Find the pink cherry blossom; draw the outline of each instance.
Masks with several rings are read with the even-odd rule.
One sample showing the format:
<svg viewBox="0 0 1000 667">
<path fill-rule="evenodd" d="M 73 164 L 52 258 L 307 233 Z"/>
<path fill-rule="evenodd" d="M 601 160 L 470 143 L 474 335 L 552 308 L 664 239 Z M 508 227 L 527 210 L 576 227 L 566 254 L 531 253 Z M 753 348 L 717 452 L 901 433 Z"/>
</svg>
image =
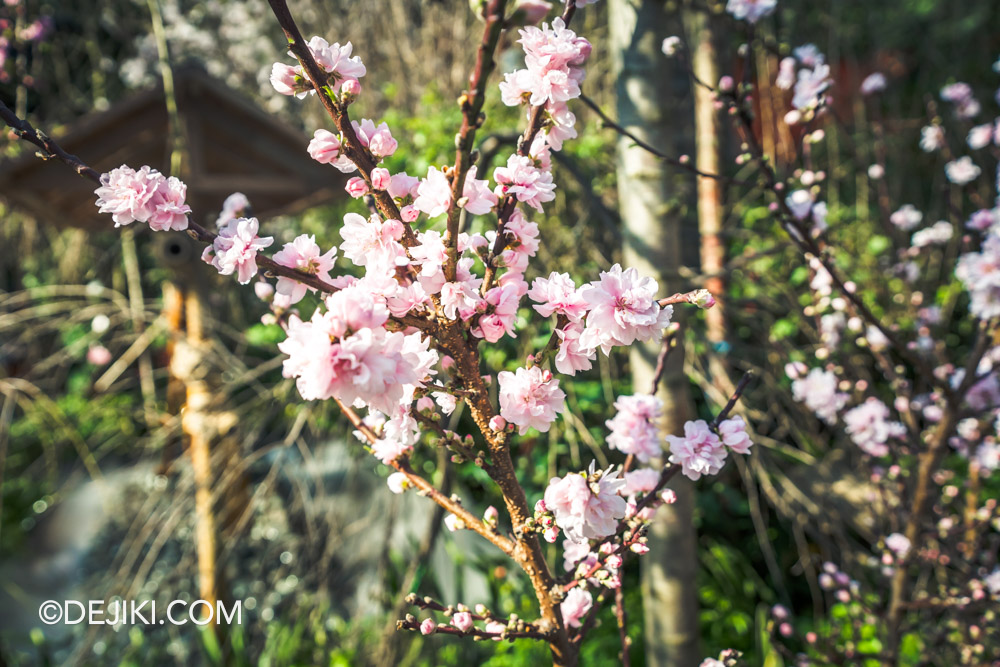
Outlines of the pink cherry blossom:
<svg viewBox="0 0 1000 667">
<path fill-rule="evenodd" d="M 626 497 L 634 496 L 640 493 L 649 492 L 653 490 L 659 482 L 661 474 L 660 471 L 650 468 L 641 468 L 624 474 L 625 485 L 620 493 Z"/>
<path fill-rule="evenodd" d="M 112 354 L 105 346 L 97 344 L 89 347 L 86 355 L 86 359 L 88 363 L 98 366 L 102 366 L 108 364 L 112 359 Z"/>
<path fill-rule="evenodd" d="M 589 306 L 587 302 L 581 295 L 569 274 L 552 272 L 548 278 L 536 278 L 526 296 L 538 304 L 532 307 L 543 317 L 549 317 L 554 313 L 564 315 L 572 321 L 580 321 L 585 314 Z"/>
<path fill-rule="evenodd" d="M 590 543 L 587 541 L 576 542 L 567 538 L 562 544 L 563 548 L 563 564 L 565 571 L 570 572 L 577 568 L 578 564 L 582 562 L 585 568 L 591 566 L 597 562 L 597 554 L 593 554 L 590 549 Z"/>
<path fill-rule="evenodd" d="M 820 63 L 816 65 L 814 69 L 799 69 L 792 102 L 793 107 L 802 112 L 814 111 L 825 103 L 825 92 L 832 84 L 829 65 Z"/>
<path fill-rule="evenodd" d="M 948 180 L 957 185 L 965 185 L 978 178 L 982 171 L 980 167 L 974 163 L 969 156 L 964 156 L 946 164 L 945 169 Z"/>
<path fill-rule="evenodd" d="M 595 469 L 595 463 L 591 462 L 586 474 L 570 473 L 563 478 L 553 477 L 545 490 L 544 499 L 546 506 L 554 515 L 556 524 L 564 531 L 569 539 L 578 542 L 606 537 L 617 530 L 618 521 L 624 517 L 627 508 L 626 501 L 619 494 L 626 482 L 619 478 L 619 473 L 611 468 L 601 472 Z"/>
<path fill-rule="evenodd" d="M 590 610 L 593 604 L 592 595 L 581 586 L 578 586 L 571 589 L 567 594 L 565 598 L 560 604 L 560 610 L 565 626 L 576 628 L 581 626 L 582 621 Z"/>
<path fill-rule="evenodd" d="M 546 103 L 563 103 L 580 95 L 580 84 L 586 75 L 581 66 L 590 54 L 591 44 L 567 28 L 561 18 L 556 18 L 551 25 L 543 24 L 541 28 L 530 26 L 520 31 L 521 37 L 519 41 L 525 52 L 526 69 L 507 74 L 500 86 L 504 103 L 510 106 L 517 106 L 526 100 L 535 107 Z"/>
<path fill-rule="evenodd" d="M 519 426 L 519 433 L 524 434 L 531 426 L 542 432 L 547 432 L 550 426 L 564 406 L 565 394 L 559 387 L 559 381 L 552 378 L 550 374 L 536 366 L 529 369 L 519 368 L 513 373 L 505 371 L 498 373 L 500 413 L 508 422 Z"/>
<path fill-rule="evenodd" d="M 350 173 L 356 170 L 356 166 L 342 151 L 342 141 L 340 136 L 324 129 L 317 129 L 307 149 L 309 154 L 313 159 L 322 164 L 330 164 L 343 173 Z"/>
<path fill-rule="evenodd" d="M 991 231 L 982 244 L 980 251 L 963 254 L 959 259 L 954 273 L 969 293 L 971 300 L 969 310 L 975 317 L 985 320 L 1000 315 L 1000 235 Z"/>
<path fill-rule="evenodd" d="M 356 199 L 368 194 L 369 190 L 367 183 L 361 177 L 352 177 L 346 182 L 345 189 L 350 196 Z"/>
<path fill-rule="evenodd" d="M 923 218 L 923 213 L 910 204 L 905 204 L 890 215 L 890 222 L 901 230 L 908 231 L 913 229 L 919 225 Z"/>
<path fill-rule="evenodd" d="M 350 121 L 361 144 L 369 149 L 376 158 L 390 157 L 398 147 L 398 143 L 392 136 L 387 124 L 383 122 L 376 126 L 373 120 L 363 118 L 360 122 Z"/>
<path fill-rule="evenodd" d="M 471 615 L 468 611 L 455 613 L 452 617 L 452 625 L 463 632 L 469 631 L 473 626 L 473 620 Z"/>
<path fill-rule="evenodd" d="M 391 182 L 391 176 L 389 170 L 384 168 L 379 167 L 372 170 L 371 175 L 372 187 L 377 190 L 386 190 Z"/>
<path fill-rule="evenodd" d="M 427 177 L 423 179 L 417 189 L 417 195 L 413 205 L 417 210 L 425 213 L 430 217 L 436 217 L 446 212 L 451 207 L 451 185 L 444 173 L 433 166 L 428 169 Z"/>
<path fill-rule="evenodd" d="M 366 68 L 358 56 L 352 56 L 353 45 L 349 42 L 342 46 L 338 43 L 329 44 L 326 40 L 318 36 L 314 36 L 308 41 L 308 46 L 314 58 L 322 69 L 333 76 L 335 80 L 348 79 L 357 79 L 366 75 Z"/>
<path fill-rule="evenodd" d="M 100 213 L 111 213 L 116 227 L 138 222 L 148 222 L 152 230 L 158 231 L 187 229 L 189 208 L 184 202 L 186 195 L 186 185 L 174 177 L 165 177 L 156 170 L 144 165 L 138 172 L 124 165 L 101 176 L 101 186 L 94 191 L 97 196 L 96 204 Z"/>
<path fill-rule="evenodd" d="M 631 396 L 621 396 L 614 402 L 614 407 L 617 412 L 614 418 L 605 422 L 611 433 L 606 440 L 609 446 L 626 454 L 633 454 L 641 463 L 661 454 L 663 438 L 660 434 L 658 423 L 662 417 L 663 403 L 657 396 L 638 394 Z"/>
<path fill-rule="evenodd" d="M 344 224 L 340 231 L 344 241 L 341 245 L 341 250 L 345 256 L 357 266 L 393 267 L 407 264 L 405 248 L 399 243 L 404 231 L 403 224 L 396 220 L 382 220 L 376 215 L 367 220 L 357 213 L 347 213 L 344 217 Z"/>
<path fill-rule="evenodd" d="M 412 197 L 416 197 L 417 188 L 420 182 L 419 178 L 410 176 L 402 172 L 391 176 L 387 190 L 391 197 L 399 201 L 407 200 Z"/>
<path fill-rule="evenodd" d="M 860 87 L 860 91 L 862 95 L 871 95 L 875 93 L 884 91 L 887 86 L 887 81 L 885 75 L 880 72 L 874 72 L 866 77 L 863 81 Z"/>
<path fill-rule="evenodd" d="M 257 235 L 259 224 L 256 218 L 237 218 L 226 225 L 214 240 L 213 245 L 207 248 L 202 257 L 206 262 L 211 264 L 223 275 L 229 275 L 235 272 L 241 284 L 247 284 L 257 272 L 256 256 L 258 251 L 273 244 L 273 237 L 261 237 Z"/>
<path fill-rule="evenodd" d="M 281 250 L 274 254 L 273 259 L 277 264 L 298 270 L 316 276 L 325 282 L 331 282 L 329 272 L 334 266 L 337 249 L 333 247 L 323 255 L 313 235 L 304 234 L 299 236 L 290 243 L 285 244 Z M 288 301 L 282 307 L 296 303 L 302 299 L 310 288 L 302 283 L 289 278 L 279 277 L 276 286 L 276 293 Z"/>
<path fill-rule="evenodd" d="M 718 429 L 719 435 L 724 445 L 734 452 L 746 455 L 750 453 L 750 448 L 753 444 L 746 429 L 746 424 L 744 420 L 741 416 L 737 416 L 720 422 Z"/>
<path fill-rule="evenodd" d="M 495 191 L 498 196 L 514 195 L 518 201 L 526 203 L 541 212 L 543 203 L 553 200 L 555 187 L 551 173 L 537 168 L 532 158 L 515 154 L 509 157 L 506 166 L 496 168 L 494 172 L 494 179 L 498 184 Z"/>
<path fill-rule="evenodd" d="M 437 625 L 433 619 L 428 618 L 423 620 L 420 625 L 420 630 L 421 634 L 426 636 L 431 634 L 437 629 Z"/>
<path fill-rule="evenodd" d="M 487 313 L 482 316 L 476 326 L 472 330 L 473 335 L 483 338 L 492 343 L 497 341 L 506 334 L 516 338 L 514 327 L 521 295 L 517 283 L 508 283 L 491 289 L 486 295 Z"/>
<path fill-rule="evenodd" d="M 270 81 L 275 90 L 280 94 L 289 96 L 301 94 L 305 94 L 307 84 L 304 80 L 303 74 L 300 66 L 292 66 L 282 63 L 274 63 L 271 70 Z"/>
<path fill-rule="evenodd" d="M 869 397 L 864 403 L 844 413 L 845 430 L 859 448 L 873 456 L 885 456 L 890 452 L 887 443 L 889 439 L 903 437 L 906 432 L 902 423 L 889 421 L 889 410 L 881 401 L 874 397 Z"/>
<path fill-rule="evenodd" d="M 489 188 L 488 181 L 476 178 L 478 166 L 474 165 L 468 170 L 463 188 L 463 199 L 458 203 L 470 213 L 477 215 L 482 215 L 487 213 L 495 207 L 498 201 L 497 197 Z"/>
<path fill-rule="evenodd" d="M 241 192 L 234 192 L 227 197 L 223 202 L 222 209 L 216 221 L 216 227 L 220 229 L 233 219 L 240 217 L 246 217 L 250 212 L 250 202 L 246 195 Z"/>
<path fill-rule="evenodd" d="M 727 456 L 727 451 L 718 437 L 704 420 L 687 421 L 684 426 L 685 436 L 681 437 L 668 435 L 667 440 L 670 445 L 670 462 L 681 465 L 683 474 L 693 480 L 697 480 L 703 475 L 714 475 L 722 469 Z"/>
<path fill-rule="evenodd" d="M 658 284 L 650 277 L 640 277 L 635 268 L 624 270 L 616 263 L 609 271 L 600 273 L 600 279 L 581 288 L 581 294 L 590 307 L 580 344 L 595 348 L 600 346 L 606 355 L 614 345 L 630 345 L 637 340 L 644 341 L 658 337 L 663 328 L 669 325 L 673 310 L 672 306 L 660 307 L 657 302 Z"/>
<path fill-rule="evenodd" d="M 595 348 L 583 346 L 580 341 L 584 329 L 581 323 L 571 323 L 563 329 L 558 329 L 554 331 L 560 340 L 559 348 L 554 361 L 558 372 L 569 375 L 575 375 L 576 372 L 590 370 L 592 366 L 592 361 L 597 357 Z"/>
<path fill-rule="evenodd" d="M 847 400 L 847 395 L 837 391 L 838 381 L 833 372 L 814 367 L 806 376 L 795 379 L 792 384 L 793 399 L 802 402 L 821 419 L 830 424 L 836 423 L 837 413 L 845 404 Z"/>
</svg>

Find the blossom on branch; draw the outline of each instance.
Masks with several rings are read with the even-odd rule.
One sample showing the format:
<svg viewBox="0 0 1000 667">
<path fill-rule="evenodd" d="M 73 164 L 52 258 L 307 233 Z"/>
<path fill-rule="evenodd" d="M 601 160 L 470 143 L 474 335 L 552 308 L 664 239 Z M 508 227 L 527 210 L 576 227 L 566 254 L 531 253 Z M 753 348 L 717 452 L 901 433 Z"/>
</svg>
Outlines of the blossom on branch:
<svg viewBox="0 0 1000 667">
<path fill-rule="evenodd" d="M 175 177 L 166 177 L 156 170 L 146 166 L 137 171 L 123 165 L 101 176 L 101 186 L 95 190 L 100 213 L 111 213 L 116 227 L 138 222 L 147 222 L 154 231 L 183 230 L 188 228 L 187 215 L 192 211 L 185 203 L 186 185 Z"/>
<path fill-rule="evenodd" d="M 663 438 L 660 434 L 658 422 L 662 419 L 663 402 L 657 396 L 637 394 L 632 396 L 620 396 L 613 405 L 617 412 L 614 418 L 605 422 L 611 433 L 607 439 L 609 446 L 626 454 L 635 455 L 642 463 L 662 453 Z"/>
<path fill-rule="evenodd" d="M 609 271 L 600 273 L 600 279 L 582 287 L 581 295 L 590 306 L 580 343 L 586 347 L 595 348 L 600 347 L 606 355 L 614 345 L 630 345 L 636 341 L 646 341 L 657 337 L 670 322 L 673 311 L 672 306 L 660 307 L 657 301 L 659 287 L 656 281 L 649 277 L 640 277 L 635 268 L 623 269 L 616 263 Z"/>
<path fill-rule="evenodd" d="M 596 464 L 592 461 L 586 473 L 570 473 L 562 478 L 555 477 L 551 479 L 545 491 L 544 498 L 546 508 L 553 513 L 556 523 L 571 541 L 582 542 L 591 539 L 600 539 L 613 534 L 617 529 L 618 521 L 624 517 L 627 508 L 626 501 L 618 494 L 625 487 L 625 480 L 619 478 L 619 472 L 610 467 L 602 471 L 596 470 Z"/>
<path fill-rule="evenodd" d="M 703 475 L 714 475 L 722 469 L 727 456 L 727 451 L 718 437 L 704 420 L 687 421 L 684 426 L 684 438 L 670 435 L 666 438 L 670 445 L 670 462 L 681 465 L 683 474 L 693 480 L 697 480 Z"/>
<path fill-rule="evenodd" d="M 212 265 L 223 275 L 237 274 L 239 284 L 247 284 L 257 272 L 256 256 L 259 250 L 270 246 L 273 242 L 273 237 L 258 237 L 259 224 L 256 218 L 238 218 L 229 222 L 219 233 L 214 240 L 212 246 L 206 248 L 202 256 L 203 261 Z"/>
<path fill-rule="evenodd" d="M 513 373 L 505 371 L 498 373 L 500 413 L 508 422 L 517 425 L 522 435 L 531 427 L 546 433 L 564 405 L 566 395 L 559 387 L 559 381 L 553 378 L 549 372 L 536 366 L 529 369 L 519 368 Z"/>
</svg>

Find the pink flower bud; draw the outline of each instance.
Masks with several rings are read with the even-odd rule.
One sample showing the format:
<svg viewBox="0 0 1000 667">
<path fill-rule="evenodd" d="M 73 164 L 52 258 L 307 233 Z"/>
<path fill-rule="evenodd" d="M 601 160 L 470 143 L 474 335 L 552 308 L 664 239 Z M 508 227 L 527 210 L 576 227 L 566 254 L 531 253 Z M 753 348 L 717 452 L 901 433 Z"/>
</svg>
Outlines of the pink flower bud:
<svg viewBox="0 0 1000 667">
<path fill-rule="evenodd" d="M 366 182 L 360 177 L 353 177 L 346 183 L 345 190 L 354 198 L 360 198 L 369 192 L 368 187 Z"/>
<path fill-rule="evenodd" d="M 707 289 L 699 289 L 692 294 L 689 300 L 689 302 L 701 309 L 708 309 L 713 307 L 716 303 L 714 296 Z"/>
<path fill-rule="evenodd" d="M 353 99 L 360 95 L 362 88 L 358 80 L 354 79 L 345 79 L 341 86 L 340 91 L 343 96 L 351 98 L 349 101 L 353 101 Z"/>
<path fill-rule="evenodd" d="M 547 509 L 544 499 L 539 499 L 536 503 L 534 507 L 535 513 L 546 513 Z"/>
<path fill-rule="evenodd" d="M 407 205 L 400 210 L 400 214 L 403 221 L 408 222 L 412 222 L 416 220 L 420 212 L 412 205 Z"/>
<path fill-rule="evenodd" d="M 792 635 L 793 631 L 792 626 L 786 622 L 779 625 L 779 633 L 784 637 L 788 637 Z"/>
<path fill-rule="evenodd" d="M 671 489 L 666 489 L 661 492 L 660 497 L 665 504 L 673 504 L 677 501 L 677 497 L 675 492 Z"/>
<path fill-rule="evenodd" d="M 496 526 L 498 521 L 499 515 L 497 508 L 491 505 L 485 510 L 484 515 L 484 522 L 489 525 Z"/>
<path fill-rule="evenodd" d="M 466 611 L 457 613 L 452 616 L 452 625 L 461 631 L 466 632 L 473 627 L 473 620 L 470 613 Z"/>
<path fill-rule="evenodd" d="M 386 124 L 382 123 L 376 130 L 369 140 L 369 148 L 375 157 L 387 157 L 392 155 L 396 150 L 398 146 L 397 142 L 392 136 Z"/>
<path fill-rule="evenodd" d="M 270 301 L 274 294 L 274 286 L 267 282 L 259 281 L 254 284 L 254 291 L 257 297 L 263 301 L 267 302 Z"/>
<path fill-rule="evenodd" d="M 416 407 L 418 413 L 426 411 L 433 411 L 434 407 L 434 403 L 433 399 L 427 396 L 424 396 L 417 400 Z"/>
<path fill-rule="evenodd" d="M 614 544 L 610 542 L 602 543 L 599 549 L 600 553 L 607 555 L 612 553 L 616 548 Z"/>
<path fill-rule="evenodd" d="M 327 130 L 319 129 L 315 133 L 307 149 L 309 154 L 313 159 L 322 164 L 326 164 L 334 162 L 340 156 L 341 144 L 340 137 Z"/>
<path fill-rule="evenodd" d="M 497 431 L 502 431 L 507 427 L 507 421 L 502 416 L 497 415 L 489 420 L 489 426 L 492 430 Z"/>
<path fill-rule="evenodd" d="M 379 167 L 372 170 L 371 175 L 372 186 L 377 190 L 385 190 L 388 188 L 390 181 L 390 174 L 387 169 Z"/>
<path fill-rule="evenodd" d="M 608 557 L 606 564 L 610 567 L 615 568 L 619 568 L 623 565 L 623 560 L 621 556 L 617 554 L 615 554 Z"/>
<path fill-rule="evenodd" d="M 551 526 L 544 531 L 543 536 L 546 541 L 550 543 L 555 543 L 558 538 L 559 533 L 559 529 L 555 526 Z"/>
<path fill-rule="evenodd" d="M 288 65 L 283 63 L 273 63 L 270 79 L 272 85 L 279 94 L 292 96 L 296 93 L 296 84 L 297 68 Z"/>
<path fill-rule="evenodd" d="M 630 550 L 638 555 L 642 555 L 649 552 L 649 548 L 644 544 L 640 543 L 636 543 L 630 546 Z"/>
<path fill-rule="evenodd" d="M 433 619 L 428 618 L 421 622 L 420 627 L 420 632 L 424 635 L 428 635 L 432 633 L 436 630 L 437 625 Z"/>
<path fill-rule="evenodd" d="M 806 633 L 805 638 L 808 644 L 813 644 L 817 642 L 818 637 L 816 633 L 811 631 Z"/>
<path fill-rule="evenodd" d="M 727 75 L 722 77 L 721 77 L 718 84 L 718 88 L 723 92 L 730 92 L 734 89 L 735 85 L 733 77 Z"/>
</svg>

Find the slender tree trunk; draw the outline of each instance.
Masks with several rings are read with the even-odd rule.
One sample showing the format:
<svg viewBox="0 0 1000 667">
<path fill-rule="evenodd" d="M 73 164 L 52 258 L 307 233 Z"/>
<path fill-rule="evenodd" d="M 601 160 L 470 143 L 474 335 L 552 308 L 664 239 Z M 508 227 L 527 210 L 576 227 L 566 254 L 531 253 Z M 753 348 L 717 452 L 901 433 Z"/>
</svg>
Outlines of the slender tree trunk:
<svg viewBox="0 0 1000 667">
<path fill-rule="evenodd" d="M 725 264 L 725 247 L 722 235 L 723 205 L 723 183 L 716 179 L 698 176 L 697 181 L 697 209 L 701 270 L 707 277 L 702 286 L 716 296 L 718 301 L 716 306 L 704 312 L 707 339 L 712 348 L 708 361 L 712 383 L 722 395 L 729 396 L 734 388 L 724 361 L 726 338 L 725 306 L 724 301 L 725 282 L 722 274 Z M 692 85 L 695 127 L 695 165 L 700 172 L 715 174 L 721 173 L 720 129 L 720 115 L 713 92 L 700 85 Z M 684 19 L 692 69 L 699 80 L 712 85 L 719 80 L 720 74 L 713 33 L 712 18 L 702 10 L 686 9 Z"/>
<path fill-rule="evenodd" d="M 675 32 L 661 2 L 649 0 L 611 0 L 609 7 L 610 32 L 617 84 L 617 115 L 621 124 L 649 143 L 669 152 L 684 152 L 678 143 L 691 112 L 684 102 L 687 85 L 683 72 L 672 71 L 659 46 L 665 37 Z M 682 477 L 673 483 L 679 502 L 660 509 L 649 533 L 651 553 L 642 559 L 646 652 L 649 666 L 690 667 L 700 662 L 696 580 L 696 538 L 692 523 L 693 489 Z M 657 278 L 663 295 L 680 289 L 676 273 L 682 262 L 682 214 L 687 178 L 669 173 L 663 163 L 625 138 L 618 143 L 618 183 L 623 230 L 625 264 Z M 678 349 L 670 355 L 658 394 L 665 403 L 664 431 L 678 433 L 693 410 L 683 370 L 683 353 Z M 631 347 L 630 360 L 635 392 L 649 392 L 660 345 L 655 342 Z"/>
</svg>

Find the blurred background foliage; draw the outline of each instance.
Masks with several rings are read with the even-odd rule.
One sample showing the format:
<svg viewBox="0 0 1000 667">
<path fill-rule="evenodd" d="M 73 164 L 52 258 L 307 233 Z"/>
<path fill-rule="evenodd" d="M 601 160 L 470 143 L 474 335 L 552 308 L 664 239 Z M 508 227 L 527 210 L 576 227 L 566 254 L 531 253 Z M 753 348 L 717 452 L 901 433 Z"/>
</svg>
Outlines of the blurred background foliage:
<svg viewBox="0 0 1000 667">
<path fill-rule="evenodd" d="M 87 354 L 100 344 L 119 360 L 160 316 L 162 283 L 171 276 L 159 266 L 148 233 L 136 230 L 144 304 L 138 315 L 130 306 L 119 234 L 44 227 L 18 211 L 4 209 L 0 221 L 0 429 L 7 447 L 0 457 L 0 594 L 34 615 L 17 578 L 42 556 L 73 554 L 65 579 L 101 598 L 110 590 L 181 599 L 197 590 L 192 531 L 193 496 L 177 419 L 166 407 L 166 332 L 150 336 L 157 401 L 145 405 L 135 365 L 125 368 L 104 392 L 93 387 L 109 368 Z M 234 598 L 246 600 L 244 624 L 220 638 L 186 629 L 80 629 L 66 635 L 0 623 L 0 645 L 9 663 L 44 664 L 73 656 L 98 664 L 366 664 L 388 654 L 400 665 L 535 665 L 548 659 L 544 648 L 528 643 L 472 643 L 391 633 L 402 586 L 440 598 L 450 590 L 430 561 L 415 562 L 432 511 L 425 505 L 412 517 L 383 496 L 386 470 L 362 451 L 330 405 L 300 403 L 275 354 L 281 328 L 259 321 L 266 309 L 249 289 L 212 289 L 210 319 L 223 380 L 218 404 L 239 418 L 235 449 L 250 511 L 224 533 L 221 566 Z M 848 448 L 791 401 L 782 367 L 812 355 L 819 323 L 803 315 L 798 295 L 809 277 L 754 190 L 732 188 L 726 203 L 728 341 L 714 348 L 705 343 L 697 317 L 686 320 L 688 371 L 704 417 L 721 402 L 706 378 L 705 356 L 720 355 L 736 370 L 757 369 L 760 380 L 744 401 L 762 446 L 752 458 L 701 484 L 696 517 L 701 546 L 699 582 L 704 655 L 737 647 L 754 666 L 783 664 L 770 643 L 770 606 L 780 602 L 797 611 L 797 632 L 843 624 L 852 611 L 823 597 L 807 562 L 851 556 L 862 565 L 877 526 L 865 523 L 849 493 L 830 492 L 831 478 L 863 489 Z M 947 217 L 944 177 L 916 144 L 941 84 L 967 80 L 988 100 L 998 81 L 989 66 L 1000 52 L 1000 9 L 994 0 L 782 1 L 771 39 L 777 52 L 814 41 L 834 65 L 836 122 L 826 126 L 833 139 L 806 159 L 825 173 L 832 236 L 843 251 L 837 262 L 859 283 L 879 286 L 865 300 L 896 322 L 915 289 L 887 272 L 878 207 L 863 175 L 874 160 L 872 136 L 880 126 L 892 157 L 885 179 L 893 202 L 914 204 L 929 217 Z M 388 167 L 417 175 L 449 161 L 460 116 L 455 102 L 470 69 L 480 28 L 462 0 L 372 0 L 366 3 L 309 1 L 292 3 L 304 32 L 353 43 L 369 69 L 353 116 L 386 120 L 402 146 Z M 0 98 L 51 133 L 156 81 L 156 50 L 150 34 L 150 4 L 130 1 L 23 1 L 0 9 L 5 21 Z M 193 61 L 261 106 L 309 132 L 325 125 L 319 105 L 280 97 L 267 82 L 271 62 L 282 59 L 283 39 L 264 0 L 162 1 L 172 62 Z M 527 277 L 568 270 L 579 283 L 618 260 L 620 239 L 613 164 L 614 136 L 580 106 L 581 138 L 568 143 L 555 168 L 561 194 L 538 221 L 545 241 Z M 615 354 L 567 384 L 568 411 L 549 433 L 522 440 L 514 457 L 532 502 L 555 471 L 618 460 L 603 444 L 610 403 L 630 390 L 626 356 Z M 486 600 L 499 613 L 533 616 L 531 588 L 488 550 L 466 552 L 446 534 L 436 539 L 450 552 L 484 564 Z M 70 503 L 80 508 L 88 479 L 116 486 L 120 505 L 79 544 L 57 547 L 50 542 L 74 529 L 49 518 Z M 309 232 L 325 247 L 339 242 L 338 222 L 347 210 L 364 211 L 362 202 L 345 200 L 298 215 L 262 221 L 279 244 Z M 585 92 L 607 110 L 614 109 L 603 2 L 581 12 L 577 29 L 595 44 Z M 481 138 L 484 165 L 503 163 L 521 118 L 491 94 Z M 514 369 L 549 336 L 525 307 L 522 334 L 492 347 L 485 361 L 493 370 Z M 620 649 L 614 619 L 606 612 L 582 653 L 583 664 L 604 665 Z M 466 464 L 448 481 L 473 508 L 500 503 L 477 468 Z M 891 80 L 876 117 L 851 97 L 858 81 L 878 69 Z M 635 647 L 643 642 L 637 566 L 633 562 L 625 574 L 626 605 Z M 378 492 L 389 505 L 375 525 L 351 526 L 352 505 Z M 734 70 L 740 37 L 728 21 L 720 20 L 724 72 Z M 337 554 L 360 534 L 377 558 L 364 569 Z M 416 468 L 437 459 L 433 446 L 417 447 Z M 944 262 L 923 268 L 930 282 L 949 272 Z M 7 139 L 0 146 L 7 157 L 27 149 Z M 504 70 L 516 65 L 516 48 L 500 57 Z M 944 344 L 959 346 L 969 333 L 958 329 Z M 420 525 L 399 538 L 398 522 Z M 691 265 L 684 274 L 696 285 L 700 269 Z M 871 363 L 860 356 L 848 362 L 863 370 Z M 644 665 L 642 650 L 633 650 L 633 665 Z M 25 31 L 39 21 L 40 37 Z"/>
</svg>

